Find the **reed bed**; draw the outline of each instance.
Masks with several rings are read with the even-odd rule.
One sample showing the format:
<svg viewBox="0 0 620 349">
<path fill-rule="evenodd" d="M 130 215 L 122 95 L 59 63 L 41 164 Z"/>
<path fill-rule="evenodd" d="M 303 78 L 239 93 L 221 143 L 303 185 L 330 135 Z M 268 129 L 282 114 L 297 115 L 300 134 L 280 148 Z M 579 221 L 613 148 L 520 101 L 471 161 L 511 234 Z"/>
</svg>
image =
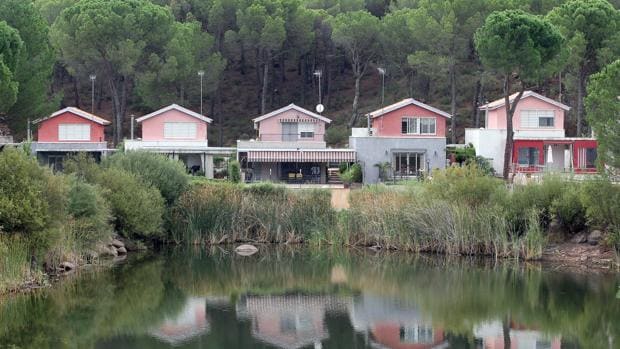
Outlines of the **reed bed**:
<svg viewBox="0 0 620 349">
<path fill-rule="evenodd" d="M 20 287 L 26 282 L 32 279 L 31 275 L 29 259 L 29 246 L 24 240 L 18 237 L 3 237 L 0 231 L 0 294 L 4 292 L 9 292 Z"/>
</svg>

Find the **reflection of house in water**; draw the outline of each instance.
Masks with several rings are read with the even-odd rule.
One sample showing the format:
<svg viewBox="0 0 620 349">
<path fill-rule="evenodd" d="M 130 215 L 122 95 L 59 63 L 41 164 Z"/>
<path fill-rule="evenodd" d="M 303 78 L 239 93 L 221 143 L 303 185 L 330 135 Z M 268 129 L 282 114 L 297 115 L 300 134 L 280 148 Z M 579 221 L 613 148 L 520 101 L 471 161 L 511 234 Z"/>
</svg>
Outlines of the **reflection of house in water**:
<svg viewBox="0 0 620 349">
<path fill-rule="evenodd" d="M 280 348 L 291 349 L 314 345 L 314 348 L 322 348 L 321 341 L 327 339 L 329 335 L 324 323 L 324 318 L 326 311 L 337 310 L 342 310 L 347 307 L 338 298 L 327 296 L 291 295 L 281 296 L 246 296 L 241 298 L 237 304 L 237 313 L 239 317 L 249 318 L 252 322 L 252 334 L 254 338 Z"/>
<path fill-rule="evenodd" d="M 175 345 L 189 340 L 205 333 L 209 332 L 209 323 L 207 319 L 206 308 L 206 299 L 193 297 L 187 299 L 185 304 L 178 314 L 172 317 L 166 317 L 162 323 L 149 332 L 152 336 L 162 341 Z"/>
<path fill-rule="evenodd" d="M 558 337 L 551 338 L 538 331 L 527 329 L 511 322 L 510 327 L 510 336 L 511 342 L 510 349 L 561 349 L 561 339 Z M 478 343 L 481 345 L 476 348 L 485 349 L 509 349 L 504 347 L 504 334 L 501 321 L 494 321 L 496 322 L 487 323 L 477 326 L 474 330 L 474 334 Z"/>
<path fill-rule="evenodd" d="M 443 329 L 433 327 L 430 319 L 423 317 L 415 307 L 408 304 L 404 304 L 397 301 L 373 296 L 364 295 L 356 299 L 350 307 L 349 312 L 354 329 L 367 335 L 375 348 L 404 349 L 418 349 L 447 348 L 448 344 L 445 340 Z"/>
</svg>

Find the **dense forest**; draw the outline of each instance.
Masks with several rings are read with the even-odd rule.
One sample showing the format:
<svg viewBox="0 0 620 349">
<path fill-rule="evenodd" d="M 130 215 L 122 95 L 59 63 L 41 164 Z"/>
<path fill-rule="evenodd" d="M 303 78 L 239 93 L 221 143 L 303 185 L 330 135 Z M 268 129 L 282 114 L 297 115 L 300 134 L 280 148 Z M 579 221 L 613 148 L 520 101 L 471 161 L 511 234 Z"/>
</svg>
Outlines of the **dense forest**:
<svg viewBox="0 0 620 349">
<path fill-rule="evenodd" d="M 364 113 L 407 97 L 413 97 L 454 114 L 448 142 L 463 142 L 464 128 L 483 126 L 484 119 L 477 106 L 504 96 L 506 73 L 489 67 L 480 57 L 474 38 L 492 12 L 510 9 L 521 10 L 551 24 L 561 34 L 562 44 L 545 73 L 528 80 L 526 87 L 572 106 L 567 123 L 567 136 L 589 134 L 583 102 L 589 77 L 620 57 L 620 0 L 200 0 L 1 0 L 0 5 L 0 134 L 10 132 L 18 139 L 24 138 L 28 122 L 64 106 L 76 106 L 114 121 L 109 139 L 117 143 L 128 136 L 130 116 L 143 114 L 171 103 L 177 103 L 197 111 L 203 106 L 204 113 L 215 120 L 210 132 L 210 145 L 233 145 L 236 139 L 252 137 L 254 133 L 250 119 L 291 102 L 312 109 L 322 99 L 326 115 L 334 120 L 326 136 L 330 144 L 346 144 L 349 126 L 365 125 Z"/>
</svg>

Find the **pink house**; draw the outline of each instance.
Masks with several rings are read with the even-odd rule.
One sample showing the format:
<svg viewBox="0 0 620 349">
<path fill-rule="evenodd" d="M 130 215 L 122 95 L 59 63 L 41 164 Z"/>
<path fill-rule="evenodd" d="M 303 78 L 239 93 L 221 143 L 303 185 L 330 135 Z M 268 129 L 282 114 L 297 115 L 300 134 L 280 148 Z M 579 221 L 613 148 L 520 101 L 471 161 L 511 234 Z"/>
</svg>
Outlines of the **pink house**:
<svg viewBox="0 0 620 349">
<path fill-rule="evenodd" d="M 329 166 L 336 169 L 339 163 L 351 163 L 355 161 L 355 152 L 348 149 L 335 149 L 327 148 L 324 138 L 326 127 L 332 121 L 328 118 L 293 104 L 284 107 L 253 119 L 254 126 L 258 134 L 256 139 L 237 141 L 237 154 L 246 181 L 276 181 L 298 183 L 328 183 Z"/>
<path fill-rule="evenodd" d="M 384 107 L 367 114 L 369 128 L 353 128 L 349 142 L 349 146 L 357 151 L 358 158 L 363 165 L 364 183 L 374 183 L 384 180 L 388 180 L 414 178 L 423 173 L 429 173 L 432 169 L 445 167 L 446 161 L 445 149 L 446 145 L 446 120 L 452 118 L 450 114 L 412 98 L 408 98 L 398 102 Z M 380 167 L 384 164 L 390 164 L 389 173 L 380 174 Z"/>
<path fill-rule="evenodd" d="M 109 121 L 95 115 L 74 107 L 68 107 L 55 112 L 49 116 L 37 120 L 32 123 L 38 125 L 37 136 L 37 140 L 33 143 L 32 147 L 40 161 L 58 170 L 62 168 L 62 162 L 68 153 L 83 152 L 91 153 L 98 160 L 108 152 L 107 145 L 104 132 L 105 126 L 110 125 Z"/>
<path fill-rule="evenodd" d="M 586 138 L 566 137 L 564 125 L 565 113 L 570 107 L 532 91 L 525 91 L 515 110 L 513 118 L 514 140 L 514 146 L 512 152 L 511 172 L 516 173 L 520 172 L 531 173 L 545 170 L 554 171 L 569 171 L 577 173 L 589 173 L 596 172 L 595 164 L 597 143 L 594 138 Z M 491 159 L 494 168 L 500 172 L 503 168 L 503 158 L 506 136 L 506 115 L 504 99 L 502 98 L 480 107 L 485 113 L 485 128 L 466 130 L 466 142 L 474 145 L 478 155 Z M 508 100 L 513 101 L 517 94 L 513 94 Z"/>
<path fill-rule="evenodd" d="M 174 159 L 183 161 L 190 173 L 195 174 L 202 173 L 209 178 L 213 178 L 213 156 L 229 156 L 235 151 L 231 148 L 222 148 L 208 147 L 208 126 L 212 123 L 212 119 L 176 104 L 173 104 L 135 119 L 141 126 L 142 138 L 125 140 L 124 145 L 126 151 L 142 150 L 165 154 Z"/>
</svg>

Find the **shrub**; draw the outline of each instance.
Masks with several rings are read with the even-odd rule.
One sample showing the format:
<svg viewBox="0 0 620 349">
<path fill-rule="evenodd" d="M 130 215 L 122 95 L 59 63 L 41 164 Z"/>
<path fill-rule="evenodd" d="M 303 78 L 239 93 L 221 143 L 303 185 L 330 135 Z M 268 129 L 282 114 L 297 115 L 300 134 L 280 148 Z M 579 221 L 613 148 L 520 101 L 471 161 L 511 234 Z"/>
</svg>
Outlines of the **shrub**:
<svg viewBox="0 0 620 349">
<path fill-rule="evenodd" d="M 104 196 L 110 204 L 114 217 L 114 224 L 117 231 L 126 237 L 132 238 L 141 237 L 152 237 L 156 238 L 162 236 L 162 225 L 164 210 L 164 200 L 159 191 L 133 174 L 117 168 L 103 169 L 97 177 L 97 182 L 101 187 L 105 189 Z"/>
<path fill-rule="evenodd" d="M 571 185 L 562 193 L 560 197 L 555 199 L 552 203 L 551 208 L 551 215 L 556 218 L 564 230 L 570 233 L 576 233 L 581 231 L 585 228 L 586 222 L 586 212 L 581 202 L 580 189 L 577 185 Z"/>
<path fill-rule="evenodd" d="M 99 186 L 90 184 L 76 179 L 74 179 L 69 192 L 69 199 L 68 212 L 71 216 L 70 225 L 70 229 L 75 238 L 80 243 L 79 250 L 91 248 L 98 242 L 106 240 L 110 238 L 113 230 L 110 223 L 111 219 L 111 211 L 107 201 L 103 198 L 103 193 Z"/>
<path fill-rule="evenodd" d="M 96 179 L 99 174 L 101 170 L 99 165 L 95 161 L 93 157 L 85 153 L 78 153 L 67 157 L 63 164 L 64 173 L 69 174 L 74 174 L 77 178 L 81 179 L 90 183 L 95 183 Z"/>
<path fill-rule="evenodd" d="M 470 164 L 462 167 L 456 166 L 450 167 L 444 170 L 435 170 L 433 173 L 433 178 L 425 183 L 425 195 L 428 200 L 434 200 L 439 199 L 451 202 L 456 202 L 463 203 L 471 207 L 475 207 L 489 203 L 494 196 L 500 195 L 504 186 L 503 182 L 499 179 L 487 176 L 474 164 Z"/>
<path fill-rule="evenodd" d="M 341 179 L 346 183 L 361 183 L 363 179 L 362 170 L 361 165 L 356 163 L 356 164 L 351 165 L 348 169 L 341 173 Z"/>
<path fill-rule="evenodd" d="M 600 228 L 607 229 L 611 231 L 616 231 L 620 230 L 620 186 L 613 184 L 608 180 L 604 179 L 588 181 L 582 184 L 581 197 L 581 202 L 585 208 L 588 224 Z"/>
<path fill-rule="evenodd" d="M 234 183 L 238 183 L 241 181 L 240 166 L 239 162 L 235 160 L 230 160 L 228 166 L 228 172 L 229 180 Z"/>
<path fill-rule="evenodd" d="M 24 239 L 18 236 L 5 236 L 0 231 L 0 294 L 18 287 L 30 278 L 30 265 L 29 260 L 30 256 L 28 243 Z"/>
<path fill-rule="evenodd" d="M 182 162 L 171 159 L 164 155 L 155 153 L 136 151 L 130 152 L 119 152 L 107 158 L 103 162 L 103 167 L 112 167 L 119 168 L 134 174 L 140 177 L 148 183 L 158 189 L 168 204 L 172 204 L 187 188 L 189 184 L 189 177 Z"/>
<path fill-rule="evenodd" d="M 325 135 L 325 140 L 327 144 L 332 145 L 342 145 L 347 143 L 349 135 L 349 131 L 347 127 L 343 125 L 339 126 L 332 126 L 327 129 Z"/>
<path fill-rule="evenodd" d="M 44 196 L 40 195 L 47 189 L 47 178 L 51 175 L 48 170 L 40 167 L 34 158 L 29 157 L 22 151 L 6 147 L 0 154 L 0 200 L 0 225 L 6 232 L 31 232 L 43 229 L 50 220 L 49 205 Z"/>
</svg>

